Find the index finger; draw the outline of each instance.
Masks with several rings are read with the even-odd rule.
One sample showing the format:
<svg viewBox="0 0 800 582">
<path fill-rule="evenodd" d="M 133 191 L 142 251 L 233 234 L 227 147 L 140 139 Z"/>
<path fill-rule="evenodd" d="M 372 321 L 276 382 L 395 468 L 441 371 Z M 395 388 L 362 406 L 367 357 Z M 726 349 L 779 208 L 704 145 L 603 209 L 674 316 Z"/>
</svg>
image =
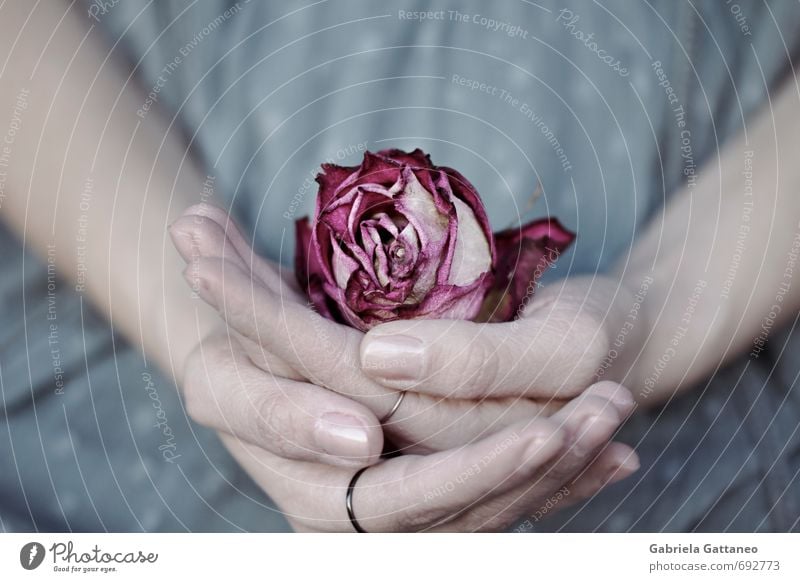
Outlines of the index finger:
<svg viewBox="0 0 800 582">
<path fill-rule="evenodd" d="M 275 354 L 313 383 L 327 387 L 346 396 L 353 397 L 370 407 L 379 417 L 391 410 L 397 396 L 396 391 L 379 385 L 363 375 L 358 359 L 358 351 L 363 334 L 357 330 L 327 320 L 308 306 L 289 301 L 269 288 L 256 282 L 235 264 L 223 259 L 213 258 L 200 258 L 193 267 L 192 276 L 197 277 L 199 293 L 219 310 L 227 323 L 248 339 L 261 345 L 269 352 Z"/>
</svg>

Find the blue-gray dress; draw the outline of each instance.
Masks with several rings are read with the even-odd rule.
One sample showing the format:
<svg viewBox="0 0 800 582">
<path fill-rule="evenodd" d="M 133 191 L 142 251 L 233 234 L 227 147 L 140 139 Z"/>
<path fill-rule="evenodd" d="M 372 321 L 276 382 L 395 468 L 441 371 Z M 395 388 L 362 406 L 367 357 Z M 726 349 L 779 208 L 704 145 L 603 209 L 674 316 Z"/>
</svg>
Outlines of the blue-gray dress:
<svg viewBox="0 0 800 582">
<path fill-rule="evenodd" d="M 601 272 L 631 250 L 638 232 L 681 184 L 752 116 L 800 55 L 800 5 L 788 2 L 725 1 L 675 2 L 622 1 L 554 3 L 511 0 L 500 2 L 379 2 L 336 0 L 291 3 L 206 0 L 87 2 L 91 22 L 104 28 L 122 66 L 135 67 L 137 79 L 151 98 L 130 115 L 146 116 L 153 101 L 176 118 L 215 186 L 214 201 L 231 209 L 262 254 L 290 263 L 293 221 L 311 209 L 315 192 L 308 184 L 322 160 L 356 165 L 364 149 L 422 147 L 437 163 L 459 168 L 481 191 L 495 229 L 550 213 L 580 235 L 548 277 Z M 113 332 L 105 320 L 6 231 L 0 229 L 0 394 L 0 530 L 234 530 L 271 531 L 287 529 L 282 516 L 225 452 L 214 434 L 186 420 L 171 381 L 143 364 L 141 354 Z M 666 407 L 636 414 L 619 437 L 636 447 L 644 463 L 641 472 L 575 508 L 534 523 L 535 530 L 800 530 L 798 340 L 786 330 L 774 333 L 759 359 L 740 359 Z M 48 289 L 57 288 L 57 334 L 53 342 Z M 539 183 L 544 193 L 531 208 L 530 198 Z M 173 437 L 165 442 L 163 424 L 168 423 Z M 680 155 L 688 135 L 691 156 Z"/>
</svg>

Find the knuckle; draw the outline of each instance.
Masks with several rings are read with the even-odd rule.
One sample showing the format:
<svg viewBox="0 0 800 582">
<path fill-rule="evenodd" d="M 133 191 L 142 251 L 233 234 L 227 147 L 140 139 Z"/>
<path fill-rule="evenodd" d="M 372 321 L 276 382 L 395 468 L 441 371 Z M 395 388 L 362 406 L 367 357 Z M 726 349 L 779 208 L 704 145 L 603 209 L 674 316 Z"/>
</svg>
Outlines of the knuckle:
<svg viewBox="0 0 800 582">
<path fill-rule="evenodd" d="M 285 378 L 298 381 L 303 380 L 303 376 L 282 359 L 264 347 L 264 346 L 246 338 L 240 341 L 249 363 L 271 376 Z"/>
<path fill-rule="evenodd" d="M 255 404 L 256 410 L 253 420 L 253 432 L 258 442 L 277 454 L 285 456 L 292 450 L 292 441 L 289 430 L 291 423 L 286 421 L 289 414 L 286 409 L 284 399 L 279 395 L 268 393 L 261 396 Z"/>
<path fill-rule="evenodd" d="M 454 388 L 465 398 L 476 398 L 488 393 L 499 378 L 500 371 L 499 352 L 483 335 L 475 335 L 466 346 L 463 360 L 459 358 L 454 358 L 451 364 L 455 368 L 451 371 L 457 384 Z"/>
<path fill-rule="evenodd" d="M 326 320 L 325 325 L 317 335 L 315 350 L 312 350 L 314 361 L 301 362 L 318 377 L 315 379 L 322 383 L 325 387 L 333 389 L 344 386 L 349 383 L 353 376 L 355 370 L 360 370 L 360 364 L 357 356 L 360 348 L 360 338 L 355 334 L 348 333 L 332 335 L 328 333 L 328 329 L 339 332 Z"/>
</svg>

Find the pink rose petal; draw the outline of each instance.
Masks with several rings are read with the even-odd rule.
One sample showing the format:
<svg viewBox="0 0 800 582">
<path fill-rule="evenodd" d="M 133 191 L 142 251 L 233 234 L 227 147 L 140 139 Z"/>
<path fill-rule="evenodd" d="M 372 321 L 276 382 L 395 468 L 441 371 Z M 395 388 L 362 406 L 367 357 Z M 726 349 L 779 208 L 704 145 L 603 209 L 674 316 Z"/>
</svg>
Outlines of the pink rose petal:
<svg viewBox="0 0 800 582">
<path fill-rule="evenodd" d="M 513 320 L 535 292 L 537 281 L 546 270 L 574 240 L 575 234 L 564 228 L 556 218 L 544 218 L 530 223 L 518 229 L 511 229 L 495 234 L 495 241 L 498 257 L 495 269 L 495 282 L 484 305 L 483 314 L 488 321 L 499 322 Z"/>
<path fill-rule="evenodd" d="M 541 273 L 575 238 L 554 219 L 537 221 L 519 229 L 492 235 L 485 208 L 473 186 L 457 170 L 433 165 L 428 155 L 418 149 L 409 153 L 390 148 L 376 153 L 366 152 L 361 166 L 347 168 L 325 163 L 317 179 L 320 187 L 314 220 L 297 220 L 295 268 L 298 280 L 316 309 L 327 317 L 365 331 L 378 324 L 398 319 L 443 318 L 506 321 L 513 317 Z"/>
</svg>

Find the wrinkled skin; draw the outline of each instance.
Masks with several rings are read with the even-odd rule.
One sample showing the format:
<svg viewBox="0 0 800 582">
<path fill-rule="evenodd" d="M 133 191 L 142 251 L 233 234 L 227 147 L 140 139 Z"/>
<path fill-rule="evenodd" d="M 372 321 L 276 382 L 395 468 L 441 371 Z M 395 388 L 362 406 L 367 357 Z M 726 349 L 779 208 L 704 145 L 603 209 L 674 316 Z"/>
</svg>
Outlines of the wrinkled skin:
<svg viewBox="0 0 800 582">
<path fill-rule="evenodd" d="M 313 222 L 304 217 L 296 222 L 297 251 L 295 269 L 301 287 L 321 315 L 365 331 L 379 324 L 396 320 L 419 319 L 460 319 L 490 321 L 510 321 L 531 292 L 529 287 L 575 238 L 554 219 L 544 219 L 493 236 L 485 209 L 476 190 L 461 174 L 450 168 L 434 166 L 427 155 L 418 149 L 408 153 L 396 149 L 366 154 L 360 167 L 347 167 L 325 164 L 317 178 L 320 188 Z"/>
</svg>

